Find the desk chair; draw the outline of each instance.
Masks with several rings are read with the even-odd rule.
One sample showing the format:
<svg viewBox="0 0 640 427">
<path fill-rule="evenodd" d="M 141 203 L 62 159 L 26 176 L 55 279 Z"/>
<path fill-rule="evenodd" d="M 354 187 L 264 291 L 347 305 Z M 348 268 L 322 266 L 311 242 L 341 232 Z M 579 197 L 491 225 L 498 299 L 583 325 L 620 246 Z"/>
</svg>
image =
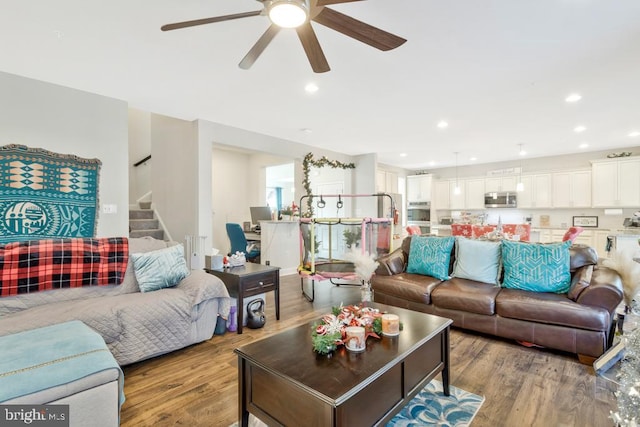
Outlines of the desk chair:
<svg viewBox="0 0 640 427">
<path fill-rule="evenodd" d="M 239 224 L 235 223 L 226 223 L 226 229 L 231 246 L 231 254 L 238 252 L 243 252 L 247 261 L 259 263 L 260 261 L 260 250 L 258 249 L 247 250 L 247 240 L 243 230 Z"/>
</svg>

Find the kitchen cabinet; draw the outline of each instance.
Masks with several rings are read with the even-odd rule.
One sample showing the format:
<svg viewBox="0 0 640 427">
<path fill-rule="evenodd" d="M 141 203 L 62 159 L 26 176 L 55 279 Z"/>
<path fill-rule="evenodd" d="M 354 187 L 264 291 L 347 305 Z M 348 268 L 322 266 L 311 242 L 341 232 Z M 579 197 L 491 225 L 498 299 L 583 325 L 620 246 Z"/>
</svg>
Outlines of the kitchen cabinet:
<svg viewBox="0 0 640 427">
<path fill-rule="evenodd" d="M 579 170 L 577 171 L 570 171 L 553 173 L 553 207 L 560 208 L 564 208 L 591 207 L 591 171 L 587 170 Z"/>
<path fill-rule="evenodd" d="M 398 174 L 394 172 L 378 169 L 376 173 L 376 192 L 394 193 L 398 193 Z"/>
<path fill-rule="evenodd" d="M 507 176 L 503 177 L 494 177 L 485 179 L 485 192 L 495 192 L 516 191 L 517 181 L 518 183 L 518 177 L 514 176 Z"/>
<path fill-rule="evenodd" d="M 450 205 L 450 209 L 455 210 L 460 210 L 465 209 L 465 193 L 466 195 L 465 186 L 465 181 L 460 179 L 456 180 L 450 180 L 449 183 Z M 459 192 L 455 191 L 457 185 L 459 188 Z"/>
<path fill-rule="evenodd" d="M 517 193 L 517 208 L 548 208 L 552 206 L 552 200 L 551 196 L 552 190 L 552 178 L 551 174 L 537 174 L 533 175 L 526 175 L 522 176 L 523 190 Z"/>
<path fill-rule="evenodd" d="M 407 176 L 407 202 L 420 201 L 431 201 L 432 197 L 432 193 L 431 189 L 432 183 L 432 175 L 427 174 L 421 175 Z"/>
<path fill-rule="evenodd" d="M 634 157 L 630 158 L 592 161 L 592 207 L 629 207 L 633 208 L 640 205 L 640 157 Z"/>
<path fill-rule="evenodd" d="M 477 179 L 471 179 L 465 180 L 465 208 L 469 210 L 481 210 L 485 209 L 484 204 L 485 183 L 485 179 L 481 178 Z"/>
<path fill-rule="evenodd" d="M 432 203 L 432 209 L 441 210 L 446 209 L 450 209 L 450 194 L 451 192 L 449 184 L 449 180 L 440 180 L 434 182 L 434 195 Z"/>
</svg>

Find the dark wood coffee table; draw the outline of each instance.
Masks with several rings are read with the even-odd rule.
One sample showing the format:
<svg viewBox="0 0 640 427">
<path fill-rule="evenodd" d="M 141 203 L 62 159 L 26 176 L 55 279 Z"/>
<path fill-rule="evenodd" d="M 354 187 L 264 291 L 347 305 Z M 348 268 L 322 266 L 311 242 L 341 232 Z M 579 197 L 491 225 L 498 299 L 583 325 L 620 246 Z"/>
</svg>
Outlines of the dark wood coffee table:
<svg viewBox="0 0 640 427">
<path fill-rule="evenodd" d="M 279 267 L 269 266 L 248 262 L 242 266 L 226 268 L 218 270 L 210 269 L 204 269 L 209 273 L 219 277 L 225 285 L 231 297 L 237 298 L 237 333 L 242 334 L 243 328 L 244 298 L 272 291 L 274 292 L 276 319 L 279 320 L 280 316 L 279 291 Z"/>
<path fill-rule="evenodd" d="M 250 412 L 270 425 L 297 426 L 365 426 L 384 425 L 398 412 L 441 371 L 444 393 L 449 395 L 449 335 L 450 319 L 379 304 L 370 304 L 380 310 L 398 314 L 405 328 L 397 337 L 368 338 L 366 351 L 359 353 L 350 353 L 342 345 L 330 357 L 315 354 L 312 349 L 311 329 L 314 322 L 296 327 L 236 349 L 239 365 L 239 420 L 241 426 L 247 426 Z"/>
</svg>

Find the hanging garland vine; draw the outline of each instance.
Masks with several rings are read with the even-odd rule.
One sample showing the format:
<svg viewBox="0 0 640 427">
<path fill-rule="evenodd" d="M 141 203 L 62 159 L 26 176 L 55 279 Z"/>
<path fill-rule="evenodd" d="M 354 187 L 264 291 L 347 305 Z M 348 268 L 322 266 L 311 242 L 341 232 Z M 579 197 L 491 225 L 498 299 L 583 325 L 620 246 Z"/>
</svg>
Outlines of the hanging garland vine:
<svg viewBox="0 0 640 427">
<path fill-rule="evenodd" d="M 334 169 L 338 168 L 345 169 L 355 169 L 355 163 L 345 163 L 335 160 L 329 160 L 325 155 L 318 160 L 314 160 L 312 153 L 307 153 L 303 160 L 303 186 L 307 196 L 306 205 L 307 205 L 307 209 L 303 216 L 306 217 L 313 217 L 313 207 L 312 203 L 313 201 L 310 177 L 310 171 L 311 167 L 324 167 L 328 166 Z"/>
</svg>

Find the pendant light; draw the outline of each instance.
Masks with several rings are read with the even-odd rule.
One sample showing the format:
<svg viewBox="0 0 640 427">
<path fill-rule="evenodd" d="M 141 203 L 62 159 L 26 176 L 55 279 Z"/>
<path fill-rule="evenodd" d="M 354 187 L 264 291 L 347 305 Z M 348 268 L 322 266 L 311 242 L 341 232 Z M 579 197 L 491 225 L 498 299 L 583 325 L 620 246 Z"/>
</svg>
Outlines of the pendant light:
<svg viewBox="0 0 640 427">
<path fill-rule="evenodd" d="M 523 162 L 522 158 L 526 153 L 523 149 L 523 144 L 519 144 L 520 149 L 519 152 L 520 157 L 521 155 L 520 162 L 519 179 L 516 188 L 516 192 L 520 192 L 524 191 L 524 185 L 522 181 L 522 176 Z"/>
<path fill-rule="evenodd" d="M 454 191 L 453 191 L 455 195 L 460 195 L 461 191 L 458 180 L 458 152 L 455 152 L 455 171 L 456 177 Z"/>
</svg>

